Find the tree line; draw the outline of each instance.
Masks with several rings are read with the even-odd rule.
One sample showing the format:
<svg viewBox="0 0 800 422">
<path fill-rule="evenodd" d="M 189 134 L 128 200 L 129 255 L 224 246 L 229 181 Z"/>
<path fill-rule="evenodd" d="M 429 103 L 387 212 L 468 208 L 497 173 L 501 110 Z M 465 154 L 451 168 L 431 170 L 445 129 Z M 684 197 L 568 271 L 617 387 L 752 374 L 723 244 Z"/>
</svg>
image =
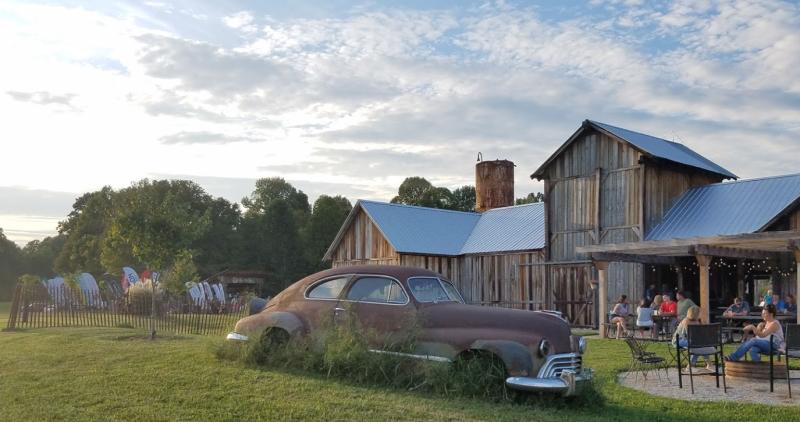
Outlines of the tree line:
<svg viewBox="0 0 800 422">
<path fill-rule="evenodd" d="M 164 281 L 170 290 L 181 290 L 184 281 L 206 277 L 227 269 L 264 271 L 273 286 L 284 287 L 305 275 L 328 267 L 321 260 L 353 206 L 346 197 L 322 195 L 311 205 L 306 194 L 280 177 L 257 179 L 253 192 L 238 204 L 210 195 L 198 184 L 187 180 L 142 180 L 126 188 L 116 190 L 109 187 L 83 194 L 75 200 L 71 211 L 58 226 L 58 235 L 28 242 L 22 249 L 6 238 L 0 228 L 0 300 L 8 300 L 17 279 L 23 274 L 33 274 L 45 278 L 60 274 L 87 272 L 98 275 L 106 272 L 118 277 L 123 266 L 131 266 L 137 269 L 172 270 Z M 475 189 L 471 185 L 452 190 L 434 186 L 422 177 L 409 177 L 401 185 L 392 202 L 473 212 L 475 204 Z M 517 202 L 536 200 L 536 196 L 531 194 Z"/>
</svg>

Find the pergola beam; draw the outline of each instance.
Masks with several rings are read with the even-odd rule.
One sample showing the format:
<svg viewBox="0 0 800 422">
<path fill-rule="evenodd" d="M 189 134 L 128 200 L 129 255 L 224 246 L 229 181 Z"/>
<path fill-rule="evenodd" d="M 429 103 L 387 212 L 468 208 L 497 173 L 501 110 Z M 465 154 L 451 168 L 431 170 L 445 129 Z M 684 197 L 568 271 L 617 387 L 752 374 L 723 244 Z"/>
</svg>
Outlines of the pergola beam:
<svg viewBox="0 0 800 422">
<path fill-rule="evenodd" d="M 779 260 L 779 254 L 775 252 L 771 252 L 758 250 L 721 246 L 705 245 L 700 244 L 690 248 L 690 253 L 693 255 L 705 255 L 717 257 L 735 258 L 742 259 L 762 259 Z"/>
<path fill-rule="evenodd" d="M 600 261 L 623 262 L 628 262 L 658 265 L 677 265 L 678 261 L 677 257 L 650 255 L 644 255 L 620 253 L 595 252 L 591 254 L 592 259 Z"/>
</svg>

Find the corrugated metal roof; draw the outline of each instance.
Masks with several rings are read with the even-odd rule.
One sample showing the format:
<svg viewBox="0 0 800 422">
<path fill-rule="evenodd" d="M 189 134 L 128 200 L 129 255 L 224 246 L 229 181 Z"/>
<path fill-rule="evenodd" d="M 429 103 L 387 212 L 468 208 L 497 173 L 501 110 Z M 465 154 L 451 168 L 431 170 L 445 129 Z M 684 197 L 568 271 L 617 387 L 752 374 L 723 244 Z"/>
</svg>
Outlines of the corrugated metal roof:
<svg viewBox="0 0 800 422">
<path fill-rule="evenodd" d="M 654 156 L 701 169 L 726 176 L 726 177 L 736 179 L 736 175 L 699 154 L 682 144 L 655 137 L 641 133 L 599 122 L 589 120 L 590 123 L 605 130 L 622 139 L 632 144 L 638 148 Z"/>
<path fill-rule="evenodd" d="M 646 240 L 660 240 L 704 236 L 731 235 L 758 232 L 800 198 L 800 174 L 713 184 L 694 188 L 684 193 L 669 210 L 660 224 L 647 235 Z"/>
<path fill-rule="evenodd" d="M 444 255 L 459 255 L 462 248 L 482 214 L 378 202 L 362 200 L 358 202 L 396 250 L 401 253 L 410 253 Z"/>
<path fill-rule="evenodd" d="M 483 213 L 474 229 L 461 250 L 461 254 L 489 253 L 542 249 L 545 245 L 545 234 L 544 203 L 534 203 L 531 204 L 493 209 Z"/>
</svg>

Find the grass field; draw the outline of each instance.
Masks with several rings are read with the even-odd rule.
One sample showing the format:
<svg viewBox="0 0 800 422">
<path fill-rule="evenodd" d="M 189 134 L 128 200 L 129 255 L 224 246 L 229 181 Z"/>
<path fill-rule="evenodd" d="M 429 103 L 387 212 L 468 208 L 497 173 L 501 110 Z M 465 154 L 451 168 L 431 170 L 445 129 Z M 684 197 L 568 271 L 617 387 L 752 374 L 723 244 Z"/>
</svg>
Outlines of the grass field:
<svg viewBox="0 0 800 422">
<path fill-rule="evenodd" d="M 166 337 L 153 342 L 140 338 L 141 332 L 124 329 L 41 329 L 0 333 L 0 419 L 13 421 L 40 420 L 350 420 L 645 420 L 721 421 L 742 420 L 788 420 L 800 418 L 800 409 L 774 408 L 749 404 L 682 402 L 652 397 L 620 386 L 613 382 L 614 373 L 626 367 L 628 357 L 624 342 L 609 340 L 591 340 L 586 360 L 597 372 L 597 387 L 605 398 L 599 405 L 580 405 L 554 398 L 549 404 L 534 406 L 447 398 L 345 383 L 315 375 L 247 368 L 237 363 L 217 360 L 214 351 L 220 339 L 198 336 Z M 7 305 L 0 304 L 0 312 L 7 312 Z"/>
</svg>

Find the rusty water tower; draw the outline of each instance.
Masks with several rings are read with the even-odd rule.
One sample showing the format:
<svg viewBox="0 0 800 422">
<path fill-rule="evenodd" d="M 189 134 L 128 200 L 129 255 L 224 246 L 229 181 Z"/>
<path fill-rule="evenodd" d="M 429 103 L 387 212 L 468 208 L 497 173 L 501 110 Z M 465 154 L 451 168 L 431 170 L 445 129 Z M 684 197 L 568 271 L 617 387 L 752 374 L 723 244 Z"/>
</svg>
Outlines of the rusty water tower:
<svg viewBox="0 0 800 422">
<path fill-rule="evenodd" d="M 505 207 L 514 205 L 514 163 L 507 160 L 483 161 L 479 152 L 476 168 L 476 212 L 483 212 L 495 208 Z"/>
</svg>

